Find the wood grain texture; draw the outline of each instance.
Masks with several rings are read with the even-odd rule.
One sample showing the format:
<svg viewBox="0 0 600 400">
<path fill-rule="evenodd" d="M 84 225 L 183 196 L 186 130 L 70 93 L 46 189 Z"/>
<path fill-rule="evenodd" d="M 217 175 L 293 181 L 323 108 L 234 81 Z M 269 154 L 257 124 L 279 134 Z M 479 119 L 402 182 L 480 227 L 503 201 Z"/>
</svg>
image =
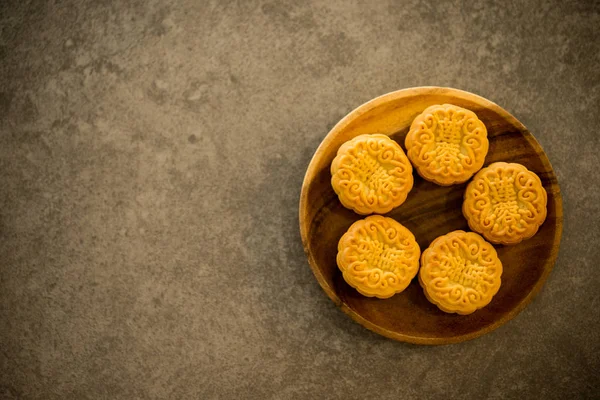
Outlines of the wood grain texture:
<svg viewBox="0 0 600 400">
<path fill-rule="evenodd" d="M 430 87 L 418 87 L 393 92 L 374 99 L 357 108 L 339 122 L 329 133 L 318 148 L 307 170 L 301 193 L 299 215 L 302 242 L 310 265 L 319 283 L 330 298 L 347 314 L 365 327 L 392 339 L 419 344 L 448 344 L 475 338 L 491 331 L 511 319 L 527 305 L 541 288 L 552 269 L 558 253 L 562 229 L 562 200 L 556 176 L 549 161 L 542 148 L 525 126 L 509 113 L 494 103 L 474 94 L 450 88 Z M 490 146 L 484 166 L 500 161 L 521 163 L 540 177 L 548 195 L 548 216 L 537 234 L 532 238 L 513 246 L 494 245 L 504 266 L 501 289 L 488 306 L 468 316 L 446 314 L 427 301 L 416 279 L 403 292 L 385 300 L 364 297 L 345 283 L 336 264 L 337 245 L 340 238 L 353 222 L 363 217 L 343 207 L 331 187 L 329 167 L 338 149 L 345 142 L 363 133 L 383 133 L 395 140 L 404 148 L 404 140 L 413 119 L 428 106 L 446 103 L 454 104 L 474 111 L 487 127 Z M 464 191 L 467 183 L 444 187 L 424 180 L 414 171 L 415 184 L 405 203 L 385 215 L 397 220 L 413 232 L 423 251 L 436 237 L 458 229 L 469 230 L 461 211 Z"/>
</svg>

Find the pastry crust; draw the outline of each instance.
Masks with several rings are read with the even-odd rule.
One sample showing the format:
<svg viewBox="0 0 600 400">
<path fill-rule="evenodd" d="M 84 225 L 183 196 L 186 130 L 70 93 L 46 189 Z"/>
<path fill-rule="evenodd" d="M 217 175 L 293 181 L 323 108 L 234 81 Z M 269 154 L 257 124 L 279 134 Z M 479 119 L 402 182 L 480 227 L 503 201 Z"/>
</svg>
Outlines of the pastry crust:
<svg viewBox="0 0 600 400">
<path fill-rule="evenodd" d="M 472 230 L 480 233 L 492 243 L 509 245 L 518 243 L 533 236 L 545 220 L 547 213 L 547 194 L 542 185 L 540 178 L 521 164 L 513 163 L 497 162 L 479 171 L 466 188 L 462 210 Z"/>
<path fill-rule="evenodd" d="M 444 312 L 465 315 L 470 314 L 490 303 L 493 297 L 498 291 L 501 284 L 502 264 L 493 246 L 476 233 L 458 230 L 436 238 L 422 254 L 419 281 L 428 300 Z"/>
<path fill-rule="evenodd" d="M 366 134 L 358 136 L 342 145 L 331 165 L 332 186 L 343 205 L 359 214 L 364 215 L 375 213 L 384 214 L 401 205 L 405 200 L 413 185 L 412 167 L 408 159 L 400 146 L 386 135 L 380 134 Z"/>
<path fill-rule="evenodd" d="M 402 291 L 406 288 L 417 273 L 419 266 L 420 249 L 413 234 L 405 227 L 393 219 L 377 215 L 355 222 L 341 238 L 338 245 L 337 264 L 346 282 L 364 296 L 386 299 Z"/>
<path fill-rule="evenodd" d="M 450 104 L 430 106 L 414 119 L 405 140 L 408 157 L 420 175 L 425 179 L 444 186 L 465 182 L 482 167 L 489 148 L 489 144 L 486 127 L 472 111 Z"/>
</svg>

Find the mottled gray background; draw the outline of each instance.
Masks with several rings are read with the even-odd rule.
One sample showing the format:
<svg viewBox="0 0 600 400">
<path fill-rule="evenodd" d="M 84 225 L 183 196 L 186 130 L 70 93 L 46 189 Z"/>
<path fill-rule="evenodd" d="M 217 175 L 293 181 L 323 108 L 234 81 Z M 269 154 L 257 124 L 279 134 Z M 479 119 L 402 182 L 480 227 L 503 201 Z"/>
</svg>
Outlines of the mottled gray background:
<svg viewBox="0 0 600 400">
<path fill-rule="evenodd" d="M 4 1 L 0 2 L 0 399 L 314 399 L 535 398 L 556 399 L 596 397 L 600 391 L 599 246 L 600 4 L 596 1 L 374 1 L 228 1 L 174 0 Z M 307 265 L 299 237 L 297 207 L 304 172 L 319 142 L 339 119 L 356 106 L 386 92 L 418 85 L 450 86 L 475 92 L 500 104 L 523 121 L 543 145 L 558 174 L 564 198 L 564 234 L 559 260 L 544 290 L 524 312 L 497 331 L 473 341 L 452 346 L 426 347 L 402 344 L 375 335 L 347 318 L 323 293 Z"/>
</svg>

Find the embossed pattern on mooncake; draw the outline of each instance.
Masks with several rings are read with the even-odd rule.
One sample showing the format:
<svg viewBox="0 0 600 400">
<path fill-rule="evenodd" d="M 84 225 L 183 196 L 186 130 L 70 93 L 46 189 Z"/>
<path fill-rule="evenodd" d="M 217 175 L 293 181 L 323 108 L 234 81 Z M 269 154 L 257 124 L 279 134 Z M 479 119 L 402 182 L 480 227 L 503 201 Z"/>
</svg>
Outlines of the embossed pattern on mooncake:
<svg viewBox="0 0 600 400">
<path fill-rule="evenodd" d="M 423 178 L 443 186 L 465 182 L 482 167 L 489 147 L 486 127 L 472 111 L 456 106 L 448 104 L 430 106 L 414 119 L 405 140 L 408 157 Z"/>
<path fill-rule="evenodd" d="M 485 238 L 493 243 L 502 244 L 515 244 L 534 235 L 546 218 L 547 210 L 547 194 L 542 185 L 540 178 L 521 164 L 497 162 L 479 171 L 466 188 L 462 210 L 465 217 L 471 229 L 482 234 Z"/>
<path fill-rule="evenodd" d="M 362 215 L 374 213 L 384 214 L 403 203 L 413 185 L 412 167 L 408 159 L 400 146 L 386 135 L 380 134 L 367 134 L 358 136 L 342 145 L 331 165 L 332 185 L 342 204 L 346 207 Z"/>
<path fill-rule="evenodd" d="M 386 299 L 402 291 L 406 288 L 417 273 L 419 266 L 420 249 L 413 234 L 405 227 L 393 219 L 377 215 L 355 222 L 341 238 L 338 245 L 337 264 L 346 282 L 364 296 Z"/>
<path fill-rule="evenodd" d="M 435 239 L 422 255 L 419 281 L 428 300 L 438 306 L 441 310 L 449 313 L 470 314 L 488 304 L 499 290 L 501 283 L 502 265 L 493 246 L 476 233 L 460 231 L 455 231 Z"/>
</svg>

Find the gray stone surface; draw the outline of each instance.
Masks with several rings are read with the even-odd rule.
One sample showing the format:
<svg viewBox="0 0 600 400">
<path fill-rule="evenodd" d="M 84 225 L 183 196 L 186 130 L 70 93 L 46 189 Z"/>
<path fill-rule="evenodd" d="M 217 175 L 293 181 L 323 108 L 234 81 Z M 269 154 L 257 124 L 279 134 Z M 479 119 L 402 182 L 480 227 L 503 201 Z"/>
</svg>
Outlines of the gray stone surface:
<svg viewBox="0 0 600 400">
<path fill-rule="evenodd" d="M 0 5 L 0 399 L 335 399 L 513 398 L 580 399 L 600 395 L 599 248 L 600 4 L 596 1 L 388 1 L 374 2 L 330 0 L 315 1 L 89 0 L 4 0 Z M 308 267 L 299 238 L 297 208 L 302 178 L 311 156 L 329 129 L 350 110 L 381 93 L 418 85 L 450 86 L 472 91 L 499 103 L 525 123 L 545 148 L 560 178 L 565 210 L 564 234 L 559 260 L 544 290 L 520 316 L 491 334 L 464 344 L 436 347 L 406 345 L 377 336 L 351 321 L 322 292 Z"/>
</svg>

